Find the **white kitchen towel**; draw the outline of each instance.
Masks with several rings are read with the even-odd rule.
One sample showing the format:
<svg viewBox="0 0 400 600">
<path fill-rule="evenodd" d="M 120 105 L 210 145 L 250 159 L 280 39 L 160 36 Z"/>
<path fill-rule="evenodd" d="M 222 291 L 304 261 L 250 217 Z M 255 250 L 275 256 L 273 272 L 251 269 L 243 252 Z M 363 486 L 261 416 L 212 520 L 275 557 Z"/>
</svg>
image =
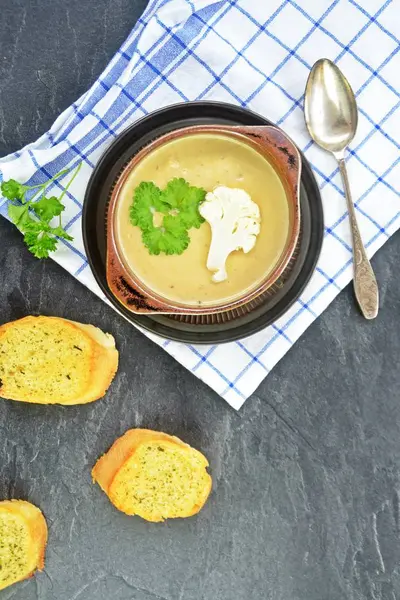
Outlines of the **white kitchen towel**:
<svg viewBox="0 0 400 600">
<path fill-rule="evenodd" d="M 399 183 L 400 179 L 400 55 L 399 51 L 400 13 L 398 0 L 225 0 L 151 0 L 146 11 L 100 77 L 85 94 L 58 118 L 48 133 L 21 151 L 0 160 L 1 177 L 36 184 L 66 167 L 72 168 L 82 161 L 83 167 L 63 201 L 67 205 L 64 220 L 74 242 L 60 242 L 54 259 L 90 289 L 104 299 L 88 267 L 81 235 L 81 210 L 86 184 L 97 161 L 109 144 L 130 124 L 162 106 L 193 100 L 213 100 L 234 103 L 260 113 L 283 128 L 299 145 L 312 165 L 322 192 L 325 215 L 325 234 L 322 254 L 315 273 L 301 298 L 276 324 L 241 342 L 206 347 L 186 345 L 150 336 L 177 360 L 221 395 L 235 408 L 239 407 L 304 331 L 352 278 L 351 240 L 342 186 L 334 159 L 311 143 L 305 127 L 302 107 L 304 87 L 311 67 L 318 58 L 327 57 L 335 61 L 347 76 L 355 91 L 359 109 L 359 128 L 348 158 L 349 175 L 362 234 L 370 256 L 396 231 L 400 223 Z M 7 218 L 6 201 L 0 198 L 0 212 Z M 62 181 L 54 184 L 53 194 L 63 189 Z"/>
</svg>

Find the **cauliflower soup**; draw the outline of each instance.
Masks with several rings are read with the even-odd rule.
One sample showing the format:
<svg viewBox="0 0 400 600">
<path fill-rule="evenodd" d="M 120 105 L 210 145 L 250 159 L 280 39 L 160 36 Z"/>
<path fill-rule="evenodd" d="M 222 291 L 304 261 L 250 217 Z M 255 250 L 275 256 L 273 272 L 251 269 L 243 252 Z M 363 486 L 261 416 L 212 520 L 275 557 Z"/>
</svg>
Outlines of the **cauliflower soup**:
<svg viewBox="0 0 400 600">
<path fill-rule="evenodd" d="M 155 149 L 139 162 L 128 177 L 121 191 L 116 213 L 115 230 L 122 258 L 126 266 L 153 291 L 166 299 L 191 305 L 225 303 L 254 288 L 271 272 L 281 255 L 287 241 L 289 230 L 289 210 L 284 188 L 273 167 L 256 150 L 238 139 L 213 133 L 197 133 L 172 140 Z M 206 222 L 197 229 L 192 228 L 189 232 L 191 241 L 187 249 L 180 255 L 151 255 L 141 240 L 141 230 L 130 222 L 129 213 L 135 188 L 143 181 L 151 181 L 163 189 L 171 179 L 182 177 L 192 185 L 203 188 L 209 193 L 219 186 L 243 189 L 259 207 L 261 218 L 260 231 L 255 246 L 246 254 L 242 251 L 236 251 L 229 255 L 226 263 L 228 279 L 214 283 L 207 267 L 207 258 L 211 241 L 210 225 Z"/>
</svg>

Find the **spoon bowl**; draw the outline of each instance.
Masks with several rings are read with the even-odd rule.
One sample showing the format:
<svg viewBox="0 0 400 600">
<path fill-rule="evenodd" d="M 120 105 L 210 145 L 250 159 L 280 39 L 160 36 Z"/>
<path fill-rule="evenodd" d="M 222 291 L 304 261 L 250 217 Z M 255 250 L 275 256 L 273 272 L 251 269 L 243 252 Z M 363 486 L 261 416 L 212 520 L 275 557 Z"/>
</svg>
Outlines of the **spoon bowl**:
<svg viewBox="0 0 400 600">
<path fill-rule="evenodd" d="M 356 101 L 350 84 L 335 64 L 327 59 L 321 59 L 315 63 L 307 82 L 305 96 L 305 120 L 311 135 L 318 145 L 336 155 L 341 154 L 353 139 L 357 130 L 358 116 Z"/>
</svg>

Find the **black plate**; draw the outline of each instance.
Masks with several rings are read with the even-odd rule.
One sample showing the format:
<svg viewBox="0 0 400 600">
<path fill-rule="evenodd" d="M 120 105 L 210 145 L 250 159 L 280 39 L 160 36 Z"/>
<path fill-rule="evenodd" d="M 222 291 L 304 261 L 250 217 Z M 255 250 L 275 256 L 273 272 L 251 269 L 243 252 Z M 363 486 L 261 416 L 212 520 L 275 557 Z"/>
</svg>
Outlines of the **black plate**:
<svg viewBox="0 0 400 600">
<path fill-rule="evenodd" d="M 155 112 L 135 123 L 124 131 L 103 154 L 90 179 L 85 195 L 82 224 L 84 244 L 88 261 L 97 282 L 105 295 L 119 313 L 131 322 L 155 334 L 177 341 L 196 344 L 209 344 L 229 342 L 249 336 L 263 329 L 281 317 L 299 297 L 312 275 L 320 253 L 324 231 L 322 203 L 318 187 L 309 165 L 302 155 L 301 202 L 302 236 L 298 255 L 295 266 L 280 290 L 262 306 L 244 317 L 229 322 L 210 325 L 194 325 L 179 321 L 167 315 L 142 316 L 131 313 L 114 297 L 107 285 L 105 264 L 106 250 L 106 215 L 110 189 L 122 168 L 139 149 L 156 138 L 174 129 L 201 124 L 256 125 L 272 125 L 270 121 L 245 109 L 233 105 L 214 102 L 192 102 L 167 107 Z"/>
</svg>

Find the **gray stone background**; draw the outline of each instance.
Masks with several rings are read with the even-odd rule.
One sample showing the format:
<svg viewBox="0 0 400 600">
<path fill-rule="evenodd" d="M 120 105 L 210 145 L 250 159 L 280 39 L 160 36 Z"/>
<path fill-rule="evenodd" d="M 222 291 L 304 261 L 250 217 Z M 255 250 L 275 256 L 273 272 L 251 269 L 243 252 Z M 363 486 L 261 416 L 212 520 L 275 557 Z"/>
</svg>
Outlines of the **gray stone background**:
<svg viewBox="0 0 400 600">
<path fill-rule="evenodd" d="M 32 313 L 52 314 L 93 323 L 114 334 L 121 352 L 120 371 L 105 399 L 91 405 L 72 408 L 29 406 L 0 400 L 0 498 L 24 497 L 41 506 L 48 520 L 50 533 L 45 573 L 0 593 L 0 600 L 368 600 L 394 600 L 400 597 L 399 557 L 400 423 L 399 397 L 400 235 L 389 241 L 373 260 L 381 291 L 382 310 L 376 322 L 368 323 L 358 315 L 350 288 L 343 292 L 271 373 L 239 413 L 128 324 L 50 260 L 37 261 L 25 249 L 15 228 L 0 220 L 0 323 Z M 145 0 L 0 0 L 0 155 L 4 155 L 35 139 L 50 126 L 56 116 L 85 90 L 105 66 L 144 8 Z M 209 501 L 198 517 L 156 525 L 117 513 L 97 486 L 91 485 L 90 470 L 97 457 L 121 434 L 131 426 L 149 427 L 177 434 L 209 456 L 215 486 Z"/>
</svg>

